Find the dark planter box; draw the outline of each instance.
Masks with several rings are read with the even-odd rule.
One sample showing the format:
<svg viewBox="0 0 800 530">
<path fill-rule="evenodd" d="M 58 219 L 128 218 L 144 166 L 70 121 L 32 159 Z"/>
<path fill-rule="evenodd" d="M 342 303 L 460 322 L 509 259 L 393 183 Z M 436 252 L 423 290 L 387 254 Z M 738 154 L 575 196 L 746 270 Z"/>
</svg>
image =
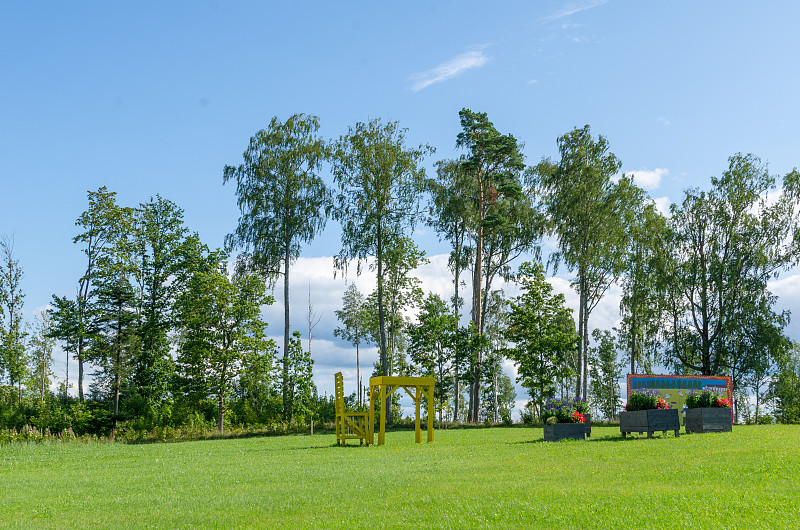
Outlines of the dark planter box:
<svg viewBox="0 0 800 530">
<path fill-rule="evenodd" d="M 680 427 L 678 409 L 653 409 L 642 411 L 620 412 L 620 429 L 623 437 L 632 432 L 637 432 L 640 434 L 647 433 L 648 438 L 652 438 L 654 431 L 673 431 L 678 438 Z"/>
<path fill-rule="evenodd" d="M 687 433 L 725 432 L 732 431 L 732 409 L 724 407 L 712 407 L 708 408 L 699 408 L 687 409 L 684 419 L 684 425 Z"/>
<path fill-rule="evenodd" d="M 589 414 L 584 414 L 585 419 L 584 423 L 558 423 L 550 425 L 544 424 L 544 441 L 557 441 L 565 439 L 575 439 L 582 440 L 587 436 L 591 436 L 591 422 Z"/>
</svg>

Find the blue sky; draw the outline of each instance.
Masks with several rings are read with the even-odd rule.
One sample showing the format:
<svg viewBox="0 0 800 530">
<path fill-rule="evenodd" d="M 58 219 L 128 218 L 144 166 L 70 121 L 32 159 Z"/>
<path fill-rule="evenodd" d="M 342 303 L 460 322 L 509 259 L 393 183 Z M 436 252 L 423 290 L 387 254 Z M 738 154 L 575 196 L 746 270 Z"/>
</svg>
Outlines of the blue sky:
<svg viewBox="0 0 800 530">
<path fill-rule="evenodd" d="M 438 151 L 425 162 L 429 169 L 436 160 L 457 156 L 458 111 L 464 107 L 487 113 L 498 129 L 523 141 L 528 162 L 556 156 L 556 138 L 574 127 L 590 123 L 593 133 L 606 136 L 614 153 L 662 205 L 679 200 L 683 189 L 691 186 L 708 187 L 710 176 L 721 174 L 731 153 L 751 152 L 769 162 L 772 172 L 781 176 L 800 164 L 800 124 L 799 4 L 792 2 L 643 2 L 612 0 L 565 2 L 158 2 L 18 2 L 0 6 L 0 179 L 0 234 L 12 236 L 24 271 L 27 314 L 47 304 L 52 294 L 73 294 L 83 261 L 73 242 L 75 218 L 86 208 L 86 192 L 107 185 L 123 204 L 134 205 L 158 193 L 184 207 L 186 224 L 211 246 L 219 246 L 238 218 L 233 186 L 222 186 L 222 166 L 238 163 L 250 137 L 273 117 L 301 112 L 319 115 L 325 137 L 339 137 L 353 123 L 373 118 L 399 121 L 408 131 L 409 143 L 428 143 Z M 334 308 L 344 287 L 342 279 L 313 280 L 324 259 L 338 251 L 338 228 L 333 221 L 324 235 L 307 247 L 297 269 L 296 292 L 312 281 L 316 309 L 324 313 L 315 344 L 320 387 L 327 388 L 329 375 L 350 361 L 348 346 L 332 338 Z M 800 280 L 790 271 L 775 286 L 782 307 L 800 309 Z M 423 274 L 427 287 L 449 291 L 447 275 L 435 261 Z M 434 235 L 422 231 L 415 236 L 432 257 L 446 251 Z M 614 296 L 597 312 L 597 327 L 614 325 Z M 298 294 L 292 318 L 299 323 L 304 317 L 307 292 Z M 281 328 L 280 309 L 274 308 L 273 331 Z M 800 340 L 800 327 L 792 325 L 790 333 Z"/>
</svg>

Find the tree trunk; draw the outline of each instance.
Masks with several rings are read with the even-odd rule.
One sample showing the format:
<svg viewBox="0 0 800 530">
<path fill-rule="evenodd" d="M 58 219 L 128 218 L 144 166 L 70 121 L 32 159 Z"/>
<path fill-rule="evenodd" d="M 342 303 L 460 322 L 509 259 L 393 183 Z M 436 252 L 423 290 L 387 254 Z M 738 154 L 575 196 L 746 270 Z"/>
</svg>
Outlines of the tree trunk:
<svg viewBox="0 0 800 530">
<path fill-rule="evenodd" d="M 581 398 L 583 371 L 583 350 L 584 346 L 583 333 L 583 328 L 584 314 L 586 310 L 586 294 L 583 274 L 579 271 L 579 309 L 578 324 L 579 348 L 577 357 L 576 378 L 576 387 L 575 392 L 577 400 Z"/>
<path fill-rule="evenodd" d="M 454 377 L 454 406 L 453 421 L 455 424 L 458 420 L 458 409 L 460 401 L 459 377 L 456 368 L 456 374 Z"/>
<path fill-rule="evenodd" d="M 222 390 L 220 389 L 218 396 L 218 430 L 221 434 L 223 432 L 224 418 L 224 399 Z"/>
<path fill-rule="evenodd" d="M 377 271 L 378 293 L 379 332 L 381 367 L 383 377 L 388 376 L 387 347 L 386 343 L 385 322 L 385 318 L 383 298 L 383 278 L 382 233 L 380 225 L 377 231 Z M 386 402 L 382 404 L 385 408 L 386 417 L 391 424 L 391 397 L 387 395 Z"/>
<path fill-rule="evenodd" d="M 481 289 L 482 285 L 483 235 L 483 227 L 479 224 L 477 232 L 476 251 L 475 261 L 473 269 L 473 321 L 475 326 L 475 330 L 478 335 L 482 335 L 482 296 Z M 479 415 L 480 389 L 481 384 L 480 379 L 480 369 L 482 361 L 482 353 L 481 348 L 478 348 L 473 365 L 473 382 L 470 400 L 470 406 L 469 421 L 477 424 Z M 479 212 L 481 212 L 483 207 L 483 202 L 482 191 L 479 191 Z"/>
<path fill-rule="evenodd" d="M 79 399 L 82 404 L 84 402 L 83 383 L 84 372 L 83 359 L 83 353 L 84 347 L 83 340 L 83 336 L 79 336 L 78 343 L 78 368 L 79 370 L 78 379 Z"/>
<path fill-rule="evenodd" d="M 117 326 L 117 336 L 115 368 L 114 397 L 114 412 L 113 429 L 116 430 L 117 424 L 117 416 L 119 412 L 119 405 L 121 372 L 121 360 L 122 338 L 121 334 L 122 328 L 122 323 L 121 319 L 123 310 L 122 298 L 120 297 L 118 305 Z"/>
<path fill-rule="evenodd" d="M 288 380 L 289 350 L 290 324 L 289 297 L 289 276 L 290 244 L 291 240 L 288 236 L 285 241 L 284 270 L 284 333 L 283 356 L 283 377 L 282 386 L 284 419 L 288 424 L 291 420 L 290 400 L 288 394 Z"/>
<path fill-rule="evenodd" d="M 632 310 L 631 319 L 631 347 L 630 370 L 630 374 L 635 374 L 636 342 L 636 322 L 635 311 Z"/>
<path fill-rule="evenodd" d="M 453 305 L 456 328 L 456 332 L 458 332 L 460 318 L 459 311 L 459 286 L 461 267 L 461 250 L 463 245 L 460 238 L 456 235 L 454 270 L 454 292 Z M 454 405 L 453 422 L 458 422 L 459 390 L 459 376 L 457 363 L 454 362 Z M 459 352 L 453 352 L 455 358 L 459 357 Z"/>
<path fill-rule="evenodd" d="M 362 397 L 362 393 L 360 371 L 360 366 L 359 345 L 360 341 L 358 337 L 358 332 L 356 332 L 357 336 L 356 341 L 356 349 L 357 357 L 356 361 L 357 367 L 357 374 L 358 396 L 358 403 L 359 405 L 363 404 Z"/>
</svg>

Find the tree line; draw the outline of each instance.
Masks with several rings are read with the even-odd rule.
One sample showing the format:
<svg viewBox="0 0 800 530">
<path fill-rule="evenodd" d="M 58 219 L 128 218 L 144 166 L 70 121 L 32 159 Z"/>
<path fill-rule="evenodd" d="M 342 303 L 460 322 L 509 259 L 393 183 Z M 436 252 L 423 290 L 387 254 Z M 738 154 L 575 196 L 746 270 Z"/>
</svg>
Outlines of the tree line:
<svg viewBox="0 0 800 530">
<path fill-rule="evenodd" d="M 69 374 L 59 393 L 48 393 L 53 340 L 78 361 L 78 405 L 88 401 L 107 427 L 121 421 L 141 427 L 198 420 L 244 424 L 303 421 L 327 407 L 312 383 L 312 360 L 289 321 L 290 267 L 331 217 L 341 225 L 341 247 L 333 266 L 345 276 L 369 267 L 377 273 L 374 291 L 363 295 L 351 284 L 345 292 L 336 335 L 355 344 L 358 391 L 352 399 L 362 403 L 360 346 L 376 345 L 380 356 L 371 373 L 382 375 L 424 374 L 436 377 L 436 406 L 440 420 L 476 422 L 508 417 L 515 398 L 512 383 L 502 371 L 503 358 L 513 360 L 531 401 L 522 416 L 536 420 L 545 399 L 559 394 L 592 400 L 599 413 L 613 419 L 619 406 L 619 380 L 624 365 L 634 374 L 665 367 L 679 374 L 731 375 L 738 398 L 736 414 L 750 415 L 747 395 L 756 397 L 755 418 L 767 399 L 781 421 L 798 421 L 799 347 L 784 334 L 790 314 L 775 311 L 776 298 L 767 283 L 797 264 L 800 253 L 799 181 L 796 169 L 778 180 L 755 155 L 735 154 L 709 190 L 690 189 L 662 216 L 651 198 L 624 173 L 605 136 L 593 137 L 588 125 L 557 138 L 559 157 L 526 165 L 519 140 L 498 131 L 485 114 L 462 109 L 456 144 L 461 156 L 435 162 L 435 175 L 427 175 L 422 162 L 435 152 L 429 145 L 407 146 L 407 131 L 394 122 L 359 122 L 337 139 L 321 138 L 317 117 L 297 114 L 283 122 L 276 118 L 251 138 L 241 164 L 224 166 L 223 183 L 233 183 L 241 216 L 222 249 L 211 250 L 183 225 L 181 209 L 160 196 L 136 207 L 117 206 L 114 193 L 103 188 L 88 194 L 89 206 L 78 218 L 75 241 L 86 257 L 75 297 L 53 297 L 52 310 L 26 331 L 21 328 L 21 269 L 5 240 L 2 281 L 3 335 L 4 418 L 25 419 L 23 402 L 39 389 L 39 401 L 68 402 Z M 411 238 L 418 223 L 425 223 L 450 245 L 448 265 L 453 281 L 450 299 L 423 293 L 413 271 L 427 259 Z M 282 278 L 284 299 L 283 348 L 267 339 L 259 308 L 273 301 L 267 292 Z M 590 330 L 590 314 L 613 285 L 621 285 L 620 325 L 614 330 Z M 568 272 L 579 300 L 577 320 L 545 278 L 563 268 Z M 500 281 L 517 283 L 521 294 L 510 298 L 497 286 Z M 542 256 L 542 242 L 547 236 L 557 243 L 555 252 Z M 84 388 L 86 366 L 96 369 L 90 389 Z M 381 404 L 397 416 L 397 403 Z M 234 269 L 227 264 L 237 250 Z"/>
</svg>

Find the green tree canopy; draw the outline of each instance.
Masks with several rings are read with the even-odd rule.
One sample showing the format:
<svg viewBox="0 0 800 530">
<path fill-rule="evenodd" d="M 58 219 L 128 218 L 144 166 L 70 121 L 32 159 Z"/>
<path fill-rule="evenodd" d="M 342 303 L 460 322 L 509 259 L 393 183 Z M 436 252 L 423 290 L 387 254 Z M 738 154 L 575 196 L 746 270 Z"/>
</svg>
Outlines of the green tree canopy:
<svg viewBox="0 0 800 530">
<path fill-rule="evenodd" d="M 237 166 L 224 166 L 223 182 L 236 181 L 237 202 L 241 213 L 236 231 L 226 237 L 226 242 L 233 247 L 245 249 L 239 263 L 248 270 L 255 270 L 274 280 L 282 273 L 284 294 L 283 393 L 285 417 L 290 415 L 287 387 L 290 333 L 289 282 L 290 264 L 299 257 L 302 243 L 308 243 L 324 228 L 331 208 L 330 194 L 319 174 L 323 162 L 328 156 L 327 144 L 318 136 L 319 122 L 317 117 L 296 113 L 283 122 L 274 116 L 268 127 L 257 132 L 250 140 L 248 148 L 243 154 L 244 162 Z"/>
</svg>

